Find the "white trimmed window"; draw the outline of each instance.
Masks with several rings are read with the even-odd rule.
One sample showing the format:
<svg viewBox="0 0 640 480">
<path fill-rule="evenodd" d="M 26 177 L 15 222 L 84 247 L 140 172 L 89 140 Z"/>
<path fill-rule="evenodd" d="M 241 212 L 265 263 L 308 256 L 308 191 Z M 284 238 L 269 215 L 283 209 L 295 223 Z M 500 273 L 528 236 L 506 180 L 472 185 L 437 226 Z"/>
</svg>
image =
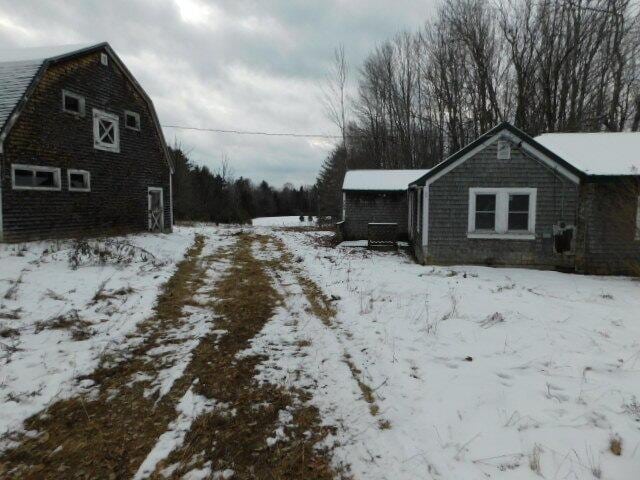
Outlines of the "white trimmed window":
<svg viewBox="0 0 640 480">
<path fill-rule="evenodd" d="M 90 181 L 90 172 L 83 170 L 78 170 L 70 169 L 67 170 L 68 188 L 69 192 L 91 192 Z"/>
<path fill-rule="evenodd" d="M 95 109 L 94 108 L 93 113 L 94 141 L 94 148 L 96 149 L 114 152 L 118 153 L 120 151 L 119 126 L 119 117 L 116 115 Z"/>
<path fill-rule="evenodd" d="M 59 168 L 48 167 L 28 165 L 12 164 L 12 185 L 14 190 L 30 190 L 53 191 L 57 191 L 61 189 L 61 177 Z"/>
<path fill-rule="evenodd" d="M 511 145 L 509 141 L 503 140 L 499 140 L 497 143 L 497 158 L 503 160 L 509 160 L 511 157 Z"/>
<path fill-rule="evenodd" d="M 138 113 L 130 111 L 125 111 L 125 128 L 133 130 L 140 131 L 140 116 Z"/>
<path fill-rule="evenodd" d="M 84 116 L 85 112 L 85 98 L 82 96 L 62 89 L 62 108 L 63 112 L 70 113 L 79 116 Z"/>
<path fill-rule="evenodd" d="M 537 189 L 533 188 L 470 188 L 469 195 L 468 238 L 476 238 L 535 239 L 535 232 Z"/>
</svg>

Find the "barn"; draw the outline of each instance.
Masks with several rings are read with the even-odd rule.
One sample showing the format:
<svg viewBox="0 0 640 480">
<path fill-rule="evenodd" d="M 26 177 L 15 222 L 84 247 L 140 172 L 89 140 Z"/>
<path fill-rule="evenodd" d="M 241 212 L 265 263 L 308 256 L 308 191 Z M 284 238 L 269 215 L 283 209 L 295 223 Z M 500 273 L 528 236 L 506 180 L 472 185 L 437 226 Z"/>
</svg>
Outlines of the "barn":
<svg viewBox="0 0 640 480">
<path fill-rule="evenodd" d="M 423 263 L 448 264 L 476 264 L 530 266 L 592 273 L 615 274 L 640 274 L 640 133 L 566 133 L 542 135 L 534 139 L 508 123 L 502 123 L 439 164 L 410 185 L 411 197 L 418 206 L 410 235 L 416 258 Z"/>
<path fill-rule="evenodd" d="M 426 174 L 429 170 L 348 170 L 345 176 L 342 189 L 343 199 L 342 232 L 344 239 L 353 240 L 367 239 L 369 223 L 396 224 L 398 239 L 408 239 L 408 213 L 407 190 L 409 184 Z"/>
<path fill-rule="evenodd" d="M 47 238 L 146 230 L 169 231 L 173 224 L 171 184 L 172 163 L 152 101 L 108 43 L 92 45 L 0 50 L 0 240 L 10 242 Z"/>
</svg>

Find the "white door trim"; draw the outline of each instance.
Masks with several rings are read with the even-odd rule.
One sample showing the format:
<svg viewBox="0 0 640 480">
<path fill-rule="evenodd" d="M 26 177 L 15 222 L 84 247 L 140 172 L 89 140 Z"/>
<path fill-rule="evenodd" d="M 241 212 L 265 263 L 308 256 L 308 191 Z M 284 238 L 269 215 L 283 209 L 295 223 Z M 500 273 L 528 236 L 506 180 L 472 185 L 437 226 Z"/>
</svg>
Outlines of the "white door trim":
<svg viewBox="0 0 640 480">
<path fill-rule="evenodd" d="M 147 197 L 148 203 L 147 215 L 148 219 L 148 230 L 152 232 L 152 222 L 150 214 L 151 214 L 151 199 L 149 194 L 152 192 L 160 192 L 160 199 L 161 213 L 159 221 L 160 221 L 160 231 L 164 231 L 164 190 L 160 187 L 148 187 Z"/>
</svg>

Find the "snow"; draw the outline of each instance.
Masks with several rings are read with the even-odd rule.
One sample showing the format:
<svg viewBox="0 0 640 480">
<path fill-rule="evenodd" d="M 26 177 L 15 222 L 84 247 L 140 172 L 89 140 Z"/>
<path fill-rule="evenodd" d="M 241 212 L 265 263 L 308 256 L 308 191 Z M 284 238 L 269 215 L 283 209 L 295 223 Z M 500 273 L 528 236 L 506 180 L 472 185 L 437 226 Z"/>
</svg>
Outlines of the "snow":
<svg viewBox="0 0 640 480">
<path fill-rule="evenodd" d="M 160 436 L 156 444 L 139 468 L 133 480 L 140 480 L 149 477 L 154 471 L 159 462 L 167 457 L 174 450 L 183 445 L 186 435 L 190 429 L 193 422 L 197 417 L 211 411 L 215 408 L 216 402 L 194 393 L 192 385 L 179 402 L 176 408 L 179 415 L 169 426 L 168 430 Z"/>
<path fill-rule="evenodd" d="M 277 216 L 273 217 L 262 217 L 254 218 L 252 221 L 253 226 L 266 227 L 284 227 L 311 226 L 315 225 L 314 221 L 308 221 L 308 216 L 304 216 L 304 221 L 300 221 L 299 216 Z"/>
<path fill-rule="evenodd" d="M 552 151 L 566 161 L 585 173 L 591 175 L 640 175 L 640 133 L 624 132 L 608 133 L 557 133 L 540 135 L 534 139 L 548 149 Z"/>
<path fill-rule="evenodd" d="M 325 422 L 336 427 L 335 464 L 349 464 L 355 479 L 479 479 L 598 478 L 635 479 L 640 468 L 640 335 L 640 283 L 629 278 L 584 276 L 534 270 L 462 266 L 428 267 L 417 265 L 405 254 L 324 248 L 312 239 L 316 233 L 273 232 L 302 258 L 305 271 L 334 301 L 338 313 L 330 327 L 311 314 L 308 303 L 291 272 L 280 272 L 280 289 L 287 293 L 286 301 L 252 344 L 252 352 L 268 355 L 258 374 L 261 380 L 308 389 Z M 372 389 L 380 412 L 374 417 L 344 360 L 347 355 L 361 373 L 359 379 Z M 624 443 L 621 457 L 609 451 L 610 439 L 619 436 Z M 302 340 L 311 341 L 302 354 L 294 347 Z M 389 421 L 390 429 L 380 428 L 380 421 Z"/>
<path fill-rule="evenodd" d="M 85 382 L 77 383 L 76 378 L 93 372 L 105 350 L 126 348 L 129 334 L 134 331 L 138 323 L 150 316 L 161 286 L 170 278 L 186 250 L 193 242 L 196 230 L 178 228 L 171 234 L 141 234 L 101 241 L 89 241 L 94 246 L 103 246 L 109 242 L 115 246 L 130 245 L 131 257 L 118 263 L 92 264 L 90 255 L 79 255 L 79 268 L 72 270 L 69 259 L 74 250 L 70 241 L 37 242 L 0 246 L 0 416 L 0 436 L 9 431 L 20 430 L 23 421 L 56 400 L 92 388 Z"/>
<path fill-rule="evenodd" d="M 425 169 L 403 170 L 379 170 L 350 170 L 346 173 L 343 184 L 343 190 L 362 190 L 385 191 L 404 191 L 408 189 L 408 185 L 426 174 L 429 170 Z"/>
</svg>

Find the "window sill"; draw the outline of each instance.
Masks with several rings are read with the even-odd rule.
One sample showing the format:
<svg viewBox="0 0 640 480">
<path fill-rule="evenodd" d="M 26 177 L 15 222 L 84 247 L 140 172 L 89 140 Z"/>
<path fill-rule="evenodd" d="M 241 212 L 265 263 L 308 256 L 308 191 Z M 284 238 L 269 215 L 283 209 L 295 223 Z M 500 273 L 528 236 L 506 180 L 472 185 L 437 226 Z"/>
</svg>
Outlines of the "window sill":
<svg viewBox="0 0 640 480">
<path fill-rule="evenodd" d="M 37 187 L 17 186 L 13 186 L 13 190 L 35 191 L 61 191 L 61 187 Z"/>
<path fill-rule="evenodd" d="M 535 240 L 536 237 L 534 233 L 495 233 L 487 232 L 483 233 L 477 232 L 468 232 L 467 238 L 474 239 L 486 239 L 509 240 Z"/>
<path fill-rule="evenodd" d="M 102 144 L 94 143 L 94 149 L 104 151 L 115 153 L 120 153 L 120 151 L 119 146 L 106 145 Z"/>
</svg>

